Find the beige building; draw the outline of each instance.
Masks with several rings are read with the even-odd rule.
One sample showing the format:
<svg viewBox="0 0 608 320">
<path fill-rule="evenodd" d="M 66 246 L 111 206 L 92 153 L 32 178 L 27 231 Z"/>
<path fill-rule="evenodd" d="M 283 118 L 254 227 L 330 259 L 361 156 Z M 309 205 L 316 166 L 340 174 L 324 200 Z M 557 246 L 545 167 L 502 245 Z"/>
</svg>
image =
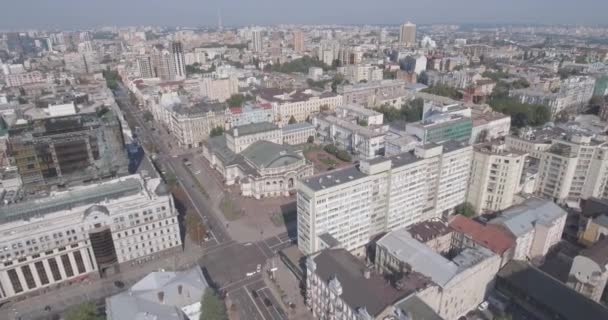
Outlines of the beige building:
<svg viewBox="0 0 608 320">
<path fill-rule="evenodd" d="M 96 278 L 117 272 L 120 264 L 142 261 L 165 250 L 181 248 L 181 240 L 178 219 L 172 196 L 160 179 L 132 175 L 105 182 L 72 188 L 66 191 L 55 192 L 49 197 L 4 206 L 0 208 L 0 302 L 41 289 L 72 281 L 80 281 L 89 277 Z"/>
<path fill-rule="evenodd" d="M 449 259 L 414 237 L 410 230 L 401 229 L 390 232 L 381 238 L 376 244 L 375 263 L 376 268 L 388 274 L 416 272 L 426 276 L 433 284 L 418 292 L 417 296 L 429 306 L 440 316 L 445 319 L 457 319 L 477 307 L 485 298 L 496 274 L 500 270 L 501 258 L 485 247 L 478 246 L 455 248 L 453 258 Z"/>
<path fill-rule="evenodd" d="M 293 43 L 294 51 L 299 52 L 303 52 L 305 49 L 304 33 L 302 31 L 298 30 L 293 32 Z"/>
<path fill-rule="evenodd" d="M 311 124 L 307 122 L 301 122 L 303 123 L 298 123 L 284 126 L 282 129 L 283 142 L 284 144 L 295 145 L 307 143 L 310 137 L 314 140 L 316 135 L 316 131 L 315 127 Z"/>
<path fill-rule="evenodd" d="M 224 127 L 226 120 L 224 104 L 213 104 L 200 103 L 187 107 L 178 104 L 168 110 L 170 117 L 169 130 L 176 139 L 177 143 L 180 147 L 191 148 L 201 147 L 204 141 L 208 139 L 211 130 L 217 127 Z"/>
<path fill-rule="evenodd" d="M 307 177 L 313 174 L 313 166 L 304 157 L 302 151 L 289 145 L 283 144 L 281 130 L 275 125 L 268 123 L 259 123 L 232 128 L 223 136 L 211 138 L 203 144 L 203 156 L 208 160 L 210 165 L 222 175 L 226 185 L 240 184 L 242 196 L 253 197 L 257 199 L 266 197 L 289 196 L 291 192 L 295 191 L 296 181 Z"/>
<path fill-rule="evenodd" d="M 201 84 L 201 93 L 203 97 L 207 97 L 211 100 L 216 100 L 220 102 L 223 102 L 230 98 L 233 95 L 239 93 L 238 83 L 238 79 L 234 77 L 223 79 L 216 79 L 206 78 L 202 79 Z"/>
<path fill-rule="evenodd" d="M 337 90 L 338 94 L 343 96 L 342 100 L 343 104 L 355 104 L 369 107 L 377 105 L 376 100 L 385 100 L 388 96 L 392 99 L 412 94 L 408 88 L 408 82 L 401 80 L 382 80 L 365 83 L 359 83 L 348 85 L 340 85 Z"/>
<path fill-rule="evenodd" d="M 416 44 L 416 25 L 410 22 L 406 22 L 408 23 L 401 25 L 400 29 L 399 40 L 399 44 L 404 46 L 411 47 L 415 46 Z"/>
<path fill-rule="evenodd" d="M 257 91 L 257 98 L 259 102 L 271 103 L 273 107 L 275 118 L 275 122 L 282 126 L 287 125 L 292 118 L 297 122 L 303 122 L 315 114 L 325 110 L 333 110 L 338 106 L 342 105 L 342 96 L 329 92 L 318 92 L 311 90 L 303 90 L 289 91 L 281 89 L 272 88 L 268 88 Z"/>
<path fill-rule="evenodd" d="M 523 169 L 527 154 L 515 151 L 508 151 L 505 144 L 499 143 L 487 143 L 474 146 L 473 151 L 473 161 L 471 167 L 471 172 L 468 185 L 467 200 L 473 207 L 477 213 L 500 211 L 509 207 L 514 204 L 514 195 L 518 192 Z"/>
<path fill-rule="evenodd" d="M 239 153 L 244 150 L 256 141 L 269 141 L 278 144 L 283 144 L 282 130 L 279 127 L 271 123 L 265 122 L 251 124 L 235 127 L 225 133 L 226 143 L 229 149 L 236 153 Z"/>
</svg>

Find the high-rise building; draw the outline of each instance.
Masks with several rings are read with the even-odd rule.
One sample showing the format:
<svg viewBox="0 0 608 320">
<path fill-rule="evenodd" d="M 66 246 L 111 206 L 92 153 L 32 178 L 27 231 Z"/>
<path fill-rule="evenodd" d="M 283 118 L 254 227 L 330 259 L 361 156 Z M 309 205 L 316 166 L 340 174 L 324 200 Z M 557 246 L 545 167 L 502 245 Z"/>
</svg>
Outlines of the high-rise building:
<svg viewBox="0 0 608 320">
<path fill-rule="evenodd" d="M 470 167 L 472 147 L 451 141 L 442 145 L 427 145 L 418 147 L 411 153 L 405 153 L 387 158 L 376 158 L 372 160 L 362 160 L 359 165 L 321 174 L 300 180 L 297 184 L 298 247 L 305 254 L 311 254 L 328 247 L 339 245 L 350 251 L 354 250 L 358 252 L 376 235 L 433 218 L 448 215 L 457 205 L 464 204 Z"/>
<path fill-rule="evenodd" d="M 525 161 L 527 154 L 519 151 L 508 151 L 505 144 L 495 143 L 488 143 L 475 146 L 474 148 L 467 200 L 473 207 L 477 213 L 491 212 L 503 210 L 513 205 L 514 198 L 519 186 Z"/>
<path fill-rule="evenodd" d="M 154 75 L 162 80 L 172 80 L 171 75 L 171 69 L 172 57 L 170 53 L 166 50 L 159 46 L 153 48 L 151 59 L 152 59 L 152 64 L 154 72 L 153 71 Z"/>
<path fill-rule="evenodd" d="M 139 56 L 136 60 L 137 65 L 137 69 L 139 72 L 140 77 L 145 78 L 154 78 L 157 76 L 155 72 L 155 70 L 151 56 L 147 55 Z"/>
<path fill-rule="evenodd" d="M 172 58 L 171 62 L 172 80 L 178 80 L 185 79 L 186 77 L 185 65 L 184 54 L 183 48 L 181 42 L 172 42 L 171 44 L 170 51 Z"/>
<path fill-rule="evenodd" d="M 304 37 L 304 33 L 302 31 L 298 30 L 293 32 L 293 41 L 294 51 L 299 52 L 303 52 L 305 49 Z"/>
<path fill-rule="evenodd" d="M 126 173 L 127 169 L 127 158 L 124 147 L 124 140 L 119 119 L 109 114 L 99 118 L 95 112 L 45 118 L 33 120 L 9 128 L 9 155 L 13 158 L 26 190 L 36 190 L 61 185 L 110 177 Z"/>
<path fill-rule="evenodd" d="M 252 39 L 252 51 L 256 53 L 259 53 L 263 51 L 263 47 L 262 30 L 257 28 L 256 28 L 251 31 Z"/>
<path fill-rule="evenodd" d="M 401 25 L 400 32 L 399 40 L 399 44 L 404 46 L 411 47 L 416 45 L 416 25 L 410 22 L 406 22 L 408 23 Z"/>
</svg>

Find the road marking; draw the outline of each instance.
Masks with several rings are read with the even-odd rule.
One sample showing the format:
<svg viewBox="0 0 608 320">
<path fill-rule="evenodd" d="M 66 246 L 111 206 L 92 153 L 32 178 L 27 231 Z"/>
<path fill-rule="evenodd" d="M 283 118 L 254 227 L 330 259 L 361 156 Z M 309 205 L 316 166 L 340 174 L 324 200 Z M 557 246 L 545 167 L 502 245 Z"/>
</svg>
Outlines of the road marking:
<svg viewBox="0 0 608 320">
<path fill-rule="evenodd" d="M 258 312 L 258 314 L 263 318 L 261 319 L 265 319 L 264 315 L 260 309 L 249 291 L 249 290 L 246 289 L 246 287 L 240 287 L 246 292 L 247 296 L 248 296 Z"/>
</svg>

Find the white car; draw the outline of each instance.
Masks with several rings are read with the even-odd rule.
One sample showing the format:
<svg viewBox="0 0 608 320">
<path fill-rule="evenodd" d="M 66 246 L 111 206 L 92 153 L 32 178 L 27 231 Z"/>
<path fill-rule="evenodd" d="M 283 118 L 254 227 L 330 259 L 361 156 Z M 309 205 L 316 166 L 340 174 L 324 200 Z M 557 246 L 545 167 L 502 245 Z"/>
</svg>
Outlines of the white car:
<svg viewBox="0 0 608 320">
<path fill-rule="evenodd" d="M 256 272 L 259 272 L 257 273 L 261 272 L 261 264 L 258 264 L 256 268 Z"/>
<path fill-rule="evenodd" d="M 256 272 L 249 272 L 245 274 L 247 275 L 245 276 L 250 277 L 256 274 Z"/>
<path fill-rule="evenodd" d="M 480 311 L 484 311 L 488 309 L 489 305 L 490 304 L 486 301 L 483 301 L 480 305 L 479 303 L 478 310 Z"/>
</svg>

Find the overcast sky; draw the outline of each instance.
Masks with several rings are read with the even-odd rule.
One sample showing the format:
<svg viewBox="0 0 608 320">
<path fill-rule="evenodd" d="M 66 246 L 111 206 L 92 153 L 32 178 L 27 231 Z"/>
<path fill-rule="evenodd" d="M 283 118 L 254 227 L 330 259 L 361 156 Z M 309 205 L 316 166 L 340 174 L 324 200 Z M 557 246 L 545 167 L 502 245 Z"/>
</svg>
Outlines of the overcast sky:
<svg viewBox="0 0 608 320">
<path fill-rule="evenodd" d="M 276 24 L 281 23 L 308 24 L 396 24 L 410 20 L 418 24 L 435 23 L 508 23 L 571 24 L 608 24 L 608 0 L 400 0 L 0 0 L 0 29 L 55 28 L 85 28 L 112 25 L 153 25 L 194 26 L 217 25 L 217 10 L 221 9 L 224 25 Z"/>
</svg>

